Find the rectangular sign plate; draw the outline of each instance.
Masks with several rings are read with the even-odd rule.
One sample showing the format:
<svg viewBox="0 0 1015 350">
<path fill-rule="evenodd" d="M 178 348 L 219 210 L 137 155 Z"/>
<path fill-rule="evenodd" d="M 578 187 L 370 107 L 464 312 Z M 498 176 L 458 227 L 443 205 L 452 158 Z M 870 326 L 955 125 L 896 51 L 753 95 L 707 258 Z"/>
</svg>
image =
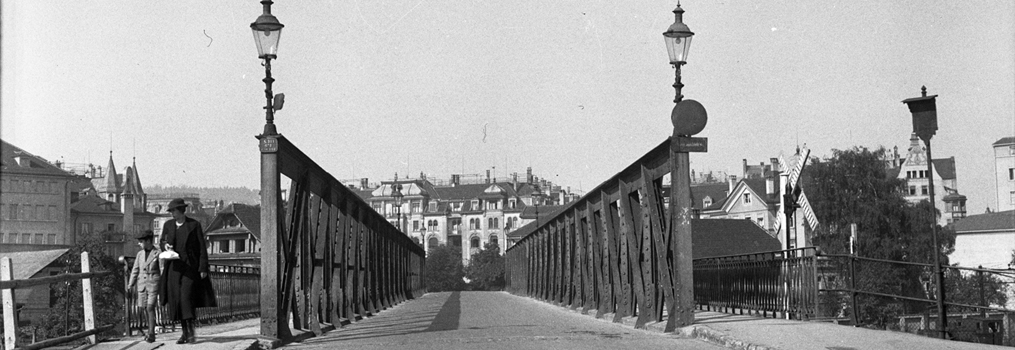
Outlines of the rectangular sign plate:
<svg viewBox="0 0 1015 350">
<path fill-rule="evenodd" d="M 707 152 L 708 145 L 707 138 L 699 137 L 677 137 L 677 143 L 676 152 Z"/>
</svg>

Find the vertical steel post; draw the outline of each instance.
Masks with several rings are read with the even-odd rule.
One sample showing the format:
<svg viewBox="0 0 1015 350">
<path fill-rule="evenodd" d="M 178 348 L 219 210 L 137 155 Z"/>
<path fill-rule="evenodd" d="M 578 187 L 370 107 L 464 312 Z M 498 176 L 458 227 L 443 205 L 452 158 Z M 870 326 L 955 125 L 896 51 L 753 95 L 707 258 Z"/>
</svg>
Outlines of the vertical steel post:
<svg viewBox="0 0 1015 350">
<path fill-rule="evenodd" d="M 260 211 L 261 231 L 261 267 L 260 274 L 261 336 L 279 339 L 288 336 L 287 320 L 283 307 L 279 303 L 279 278 L 281 274 L 279 242 L 280 228 L 281 223 L 279 219 L 280 193 L 280 180 L 278 150 L 279 134 L 266 134 L 257 137 L 259 141 L 259 148 L 261 155 L 261 207 Z M 265 124 L 266 131 L 269 124 Z"/>
<path fill-rule="evenodd" d="M 943 339 L 947 339 L 947 320 L 946 307 L 944 303 L 945 294 L 944 287 L 944 275 L 940 260 L 940 249 L 938 244 L 937 231 L 937 217 L 933 176 L 933 170 L 930 135 L 925 136 L 927 137 L 922 137 L 927 149 L 927 170 L 929 194 L 929 199 L 931 207 L 932 249 L 937 288 L 937 299 L 938 317 L 940 336 Z"/>
<path fill-rule="evenodd" d="M 692 324 L 694 320 L 693 269 L 691 212 L 689 154 L 686 150 L 681 150 L 679 139 L 681 135 L 677 135 L 676 124 L 671 139 L 671 161 L 673 165 L 671 172 L 670 224 L 672 232 L 670 248 L 674 253 L 673 269 L 674 293 L 674 305 L 669 306 L 667 324 L 666 328 L 677 327 L 684 327 Z M 675 97 L 674 102 L 679 104 L 682 99 L 681 67 L 683 63 L 678 62 L 675 66 Z"/>
</svg>

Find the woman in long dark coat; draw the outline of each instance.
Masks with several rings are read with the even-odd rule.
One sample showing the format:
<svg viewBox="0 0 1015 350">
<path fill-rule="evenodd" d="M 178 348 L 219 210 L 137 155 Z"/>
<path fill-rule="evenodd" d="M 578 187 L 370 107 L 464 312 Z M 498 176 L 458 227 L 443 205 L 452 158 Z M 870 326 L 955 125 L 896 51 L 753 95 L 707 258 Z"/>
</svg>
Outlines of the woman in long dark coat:
<svg viewBox="0 0 1015 350">
<path fill-rule="evenodd" d="M 206 238 L 199 222 L 185 215 L 187 204 L 180 198 L 171 200 L 167 208 L 174 218 L 163 225 L 161 240 L 166 249 L 171 249 L 179 254 L 179 259 L 166 261 L 161 281 L 160 296 L 163 305 L 167 305 L 169 319 L 181 321 L 183 334 L 176 344 L 192 343 L 196 342 L 195 325 L 197 307 L 215 307 L 216 303 L 208 274 L 209 269 Z"/>
</svg>

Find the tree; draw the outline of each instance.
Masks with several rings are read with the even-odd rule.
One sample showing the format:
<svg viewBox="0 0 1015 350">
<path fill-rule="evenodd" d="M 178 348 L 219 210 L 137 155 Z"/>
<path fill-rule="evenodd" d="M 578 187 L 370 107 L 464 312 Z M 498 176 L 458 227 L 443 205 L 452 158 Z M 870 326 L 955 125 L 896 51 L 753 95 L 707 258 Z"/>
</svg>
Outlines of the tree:
<svg viewBox="0 0 1015 350">
<path fill-rule="evenodd" d="M 429 292 L 454 291 L 460 291 L 465 289 L 466 285 L 463 279 L 464 275 L 460 248 L 455 246 L 439 245 L 431 248 L 427 255 L 426 264 L 426 272 L 424 282 Z"/>
<path fill-rule="evenodd" d="M 904 262 L 933 263 L 933 254 L 938 254 L 943 264 L 947 264 L 947 255 L 954 250 L 955 234 L 951 229 L 938 228 L 938 247 L 932 247 L 932 227 L 937 223 L 936 216 L 930 213 L 931 205 L 927 200 L 914 205 L 905 200 L 903 189 L 906 181 L 889 176 L 882 160 L 887 153 L 883 147 L 873 151 L 862 146 L 848 150 L 833 150 L 833 157 L 824 160 L 813 159 L 803 184 L 815 213 L 821 220 L 823 226 L 817 229 L 812 242 L 826 253 L 849 254 L 850 223 L 858 226 L 858 256 Z M 926 298 L 934 296 L 923 287 L 923 280 L 931 280 L 933 270 L 925 267 L 888 263 L 862 261 L 857 264 L 857 288 L 864 291 L 912 297 Z M 888 298 L 866 296 L 859 299 L 858 315 L 862 323 L 883 327 L 896 321 L 899 314 L 920 312 L 927 309 L 927 302 L 901 302 Z"/>
<path fill-rule="evenodd" d="M 122 324 L 125 277 L 123 271 L 123 266 L 112 256 L 107 253 L 104 233 L 82 233 L 77 236 L 78 243 L 59 259 L 65 267 L 67 273 L 81 273 L 81 252 L 88 252 L 91 272 L 111 271 L 112 274 L 92 279 L 92 288 L 96 327 L 112 324 Z M 52 308 L 54 312 L 50 313 L 35 331 L 43 339 L 52 338 L 82 331 L 84 327 L 81 281 L 73 281 L 69 283 L 59 283 L 51 285 L 52 293 L 55 298 Z M 118 334 L 115 329 L 101 335 L 110 336 Z"/>
<path fill-rule="evenodd" d="M 466 269 L 466 276 L 470 281 L 469 285 L 471 290 L 501 290 L 505 287 L 504 272 L 504 259 L 499 252 L 499 246 L 493 242 L 489 242 L 485 244 L 483 249 L 472 255 L 470 264 Z"/>
</svg>

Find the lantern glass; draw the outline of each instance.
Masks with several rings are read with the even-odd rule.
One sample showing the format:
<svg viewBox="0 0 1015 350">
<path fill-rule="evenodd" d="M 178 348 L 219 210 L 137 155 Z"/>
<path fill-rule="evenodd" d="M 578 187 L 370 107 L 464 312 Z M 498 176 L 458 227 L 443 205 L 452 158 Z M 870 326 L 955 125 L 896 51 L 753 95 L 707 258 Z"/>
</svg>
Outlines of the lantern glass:
<svg viewBox="0 0 1015 350">
<path fill-rule="evenodd" d="M 273 30 L 264 30 L 252 29 L 253 34 L 257 47 L 259 58 L 264 58 L 268 56 L 272 57 L 276 57 L 280 34 L 282 29 L 280 28 Z"/>
<path fill-rule="evenodd" d="M 664 37 L 671 65 L 674 64 L 686 62 L 689 49 L 692 37 L 691 35 L 681 35 L 684 33 L 667 33 Z"/>
</svg>

